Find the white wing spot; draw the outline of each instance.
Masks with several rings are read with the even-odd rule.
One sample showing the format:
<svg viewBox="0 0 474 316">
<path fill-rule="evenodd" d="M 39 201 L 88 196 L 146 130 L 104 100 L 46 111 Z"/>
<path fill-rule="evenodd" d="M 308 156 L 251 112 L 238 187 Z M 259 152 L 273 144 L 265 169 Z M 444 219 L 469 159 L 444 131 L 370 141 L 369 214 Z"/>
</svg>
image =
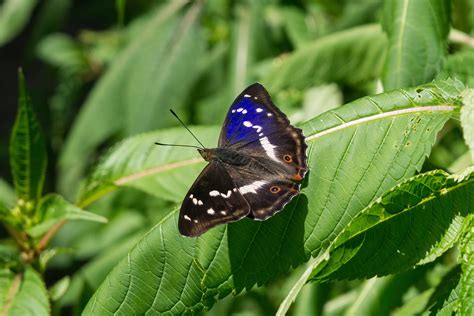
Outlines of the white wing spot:
<svg viewBox="0 0 474 316">
<path fill-rule="evenodd" d="M 203 205 L 203 204 L 202 200 L 198 200 L 198 205 Z"/>
<path fill-rule="evenodd" d="M 252 123 L 248 121 L 245 121 L 244 120 L 243 125 L 247 127 L 251 127 L 253 124 Z"/>
<path fill-rule="evenodd" d="M 251 95 L 245 94 L 244 97 L 247 98 L 251 97 Z"/>
<path fill-rule="evenodd" d="M 198 223 L 198 220 L 195 219 L 194 221 L 193 219 L 194 223 Z"/>
<path fill-rule="evenodd" d="M 220 193 L 221 196 L 225 198 L 229 198 L 232 193 L 231 189 L 230 191 L 229 189 L 227 193 L 228 194 Z"/>
<path fill-rule="evenodd" d="M 257 192 L 256 190 L 260 188 L 268 182 L 265 181 L 256 181 L 252 183 L 251 184 L 240 187 L 239 190 L 242 195 L 248 193 L 252 193 L 256 194 Z"/>
<path fill-rule="evenodd" d="M 255 125 L 251 128 L 257 129 L 257 133 L 260 133 L 262 129 L 262 127 L 258 125 Z"/>
<path fill-rule="evenodd" d="M 233 191 L 236 192 L 237 192 L 237 188 L 234 188 Z"/>
<path fill-rule="evenodd" d="M 227 214 L 226 211 L 221 211 L 219 212 L 223 215 L 226 215 Z"/>
<path fill-rule="evenodd" d="M 262 146 L 266 152 L 269 157 L 277 161 L 279 161 L 278 160 L 275 154 L 274 148 L 277 148 L 269 142 L 268 137 L 263 137 L 259 139 L 259 140 Z"/>
<path fill-rule="evenodd" d="M 214 191 L 210 191 L 209 194 L 210 196 L 214 197 L 219 195 L 219 192 L 216 190 L 212 190 Z"/>
<path fill-rule="evenodd" d="M 192 200 L 194 205 L 197 205 L 198 201 L 196 198 L 192 198 L 194 199 Z"/>
<path fill-rule="evenodd" d="M 259 133 L 259 136 L 263 136 L 264 134 L 263 133 Z"/>
<path fill-rule="evenodd" d="M 235 111 L 240 112 L 244 111 L 243 110 L 243 108 L 239 108 Z"/>
<path fill-rule="evenodd" d="M 192 198 L 194 197 L 192 193 L 189 197 L 190 199 L 194 199 Z"/>
<path fill-rule="evenodd" d="M 244 109 L 242 112 L 242 114 L 247 114 L 247 110 Z"/>
<path fill-rule="evenodd" d="M 236 112 L 236 111 L 235 109 L 230 112 L 234 113 Z"/>
<path fill-rule="evenodd" d="M 262 112 L 264 110 L 260 108 L 257 108 L 256 111 L 258 113 Z"/>
<path fill-rule="evenodd" d="M 273 114 L 269 113 L 267 113 L 268 118 L 269 117 L 273 116 Z"/>
<path fill-rule="evenodd" d="M 255 100 L 257 100 L 257 97 L 254 97 Z"/>
<path fill-rule="evenodd" d="M 189 220 L 187 221 L 191 221 L 191 218 L 189 216 L 185 215 L 184 214 L 184 219 Z"/>
<path fill-rule="evenodd" d="M 215 211 L 211 208 L 210 207 L 207 211 L 208 214 L 210 215 L 214 215 L 215 213 Z"/>
</svg>

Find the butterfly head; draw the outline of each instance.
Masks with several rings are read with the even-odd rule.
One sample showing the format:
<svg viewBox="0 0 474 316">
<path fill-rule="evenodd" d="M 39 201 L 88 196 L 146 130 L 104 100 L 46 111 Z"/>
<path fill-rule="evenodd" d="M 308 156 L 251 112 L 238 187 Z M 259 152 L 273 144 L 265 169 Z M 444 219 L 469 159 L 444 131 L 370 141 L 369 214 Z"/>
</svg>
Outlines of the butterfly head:
<svg viewBox="0 0 474 316">
<path fill-rule="evenodd" d="M 199 148 L 197 149 L 199 153 L 203 158 L 203 159 L 207 161 L 211 161 L 213 156 L 213 150 L 208 148 Z"/>
</svg>

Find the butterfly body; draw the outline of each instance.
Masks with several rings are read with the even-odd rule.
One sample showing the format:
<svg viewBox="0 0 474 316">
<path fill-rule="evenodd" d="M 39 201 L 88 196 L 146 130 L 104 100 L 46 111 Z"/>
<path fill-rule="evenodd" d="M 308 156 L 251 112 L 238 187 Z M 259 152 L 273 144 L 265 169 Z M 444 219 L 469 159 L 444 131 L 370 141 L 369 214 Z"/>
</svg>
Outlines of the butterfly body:
<svg viewBox="0 0 474 316">
<path fill-rule="evenodd" d="M 245 217 L 257 220 L 265 220 L 280 210 L 295 196 L 299 193 L 300 183 L 307 171 L 306 156 L 306 144 L 301 130 L 291 125 L 285 115 L 273 104 L 269 95 L 260 84 L 256 83 L 245 89 L 236 99 L 230 107 L 221 132 L 217 148 L 199 148 L 199 154 L 209 163 L 198 177 L 184 199 L 181 208 L 178 226 L 181 233 L 186 236 L 197 236 L 219 224 L 235 221 Z"/>
<path fill-rule="evenodd" d="M 242 154 L 235 150 L 227 148 L 211 148 L 213 149 L 205 148 L 197 150 L 202 155 L 203 159 L 209 162 L 213 162 L 214 161 L 236 166 L 240 166 L 248 164 L 250 161 L 250 157 Z"/>
</svg>

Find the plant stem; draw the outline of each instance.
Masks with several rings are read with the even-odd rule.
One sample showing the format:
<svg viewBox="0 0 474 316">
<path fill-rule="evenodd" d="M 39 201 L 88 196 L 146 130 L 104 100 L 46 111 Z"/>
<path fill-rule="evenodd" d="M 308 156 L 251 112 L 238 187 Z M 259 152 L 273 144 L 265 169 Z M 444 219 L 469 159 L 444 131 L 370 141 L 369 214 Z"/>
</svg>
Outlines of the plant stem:
<svg viewBox="0 0 474 316">
<path fill-rule="evenodd" d="M 48 231 L 41 239 L 38 244 L 36 248 L 36 252 L 39 254 L 43 250 L 45 249 L 49 242 L 59 230 L 65 223 L 67 221 L 63 220 L 53 225 Z"/>
</svg>

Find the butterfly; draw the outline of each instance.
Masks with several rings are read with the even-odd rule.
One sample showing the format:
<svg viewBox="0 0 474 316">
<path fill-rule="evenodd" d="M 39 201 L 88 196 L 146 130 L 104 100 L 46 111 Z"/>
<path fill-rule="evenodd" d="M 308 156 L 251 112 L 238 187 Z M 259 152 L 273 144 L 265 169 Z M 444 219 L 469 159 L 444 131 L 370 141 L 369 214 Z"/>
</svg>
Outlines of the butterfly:
<svg viewBox="0 0 474 316">
<path fill-rule="evenodd" d="M 229 109 L 220 134 L 217 148 L 197 148 L 200 154 L 208 163 L 197 178 L 183 200 L 179 215 L 178 226 L 181 235 L 192 237 L 198 236 L 217 225 L 235 221 L 245 217 L 257 220 L 265 220 L 281 210 L 291 199 L 299 193 L 301 183 L 308 169 L 306 151 L 307 146 L 301 129 L 293 127 L 286 116 L 273 103 L 268 93 L 261 84 L 255 83 L 246 88 L 234 101 Z"/>
</svg>

